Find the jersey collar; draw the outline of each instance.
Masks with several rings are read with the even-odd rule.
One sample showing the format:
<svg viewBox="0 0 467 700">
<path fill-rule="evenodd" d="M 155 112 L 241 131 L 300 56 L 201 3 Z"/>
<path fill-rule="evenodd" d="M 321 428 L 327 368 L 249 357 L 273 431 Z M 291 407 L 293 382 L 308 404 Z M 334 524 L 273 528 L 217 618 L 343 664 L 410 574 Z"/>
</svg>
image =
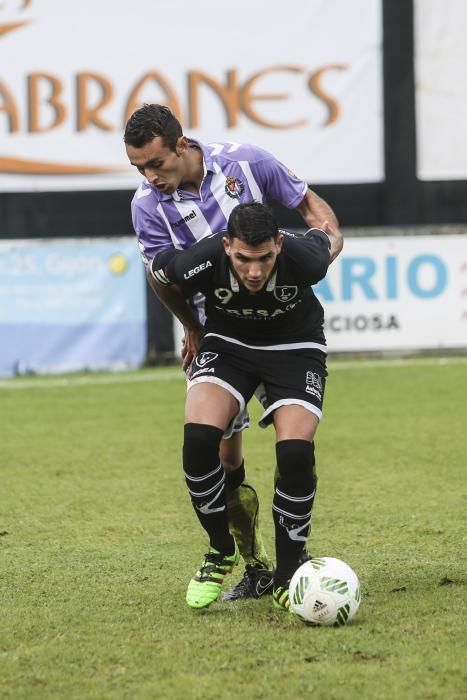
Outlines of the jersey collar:
<svg viewBox="0 0 467 700">
<path fill-rule="evenodd" d="M 230 285 L 233 292 L 238 293 L 239 291 L 239 283 L 237 279 L 234 275 L 229 264 Z M 276 285 L 277 271 L 276 269 L 272 275 L 267 284 L 264 291 L 270 292 L 274 291 Z"/>
<path fill-rule="evenodd" d="M 198 147 L 201 151 L 203 156 L 203 160 L 204 174 L 208 172 L 214 173 L 214 167 L 213 160 L 208 149 L 205 145 L 198 141 L 194 139 L 189 138 L 188 140 L 189 144 L 193 144 Z"/>
</svg>

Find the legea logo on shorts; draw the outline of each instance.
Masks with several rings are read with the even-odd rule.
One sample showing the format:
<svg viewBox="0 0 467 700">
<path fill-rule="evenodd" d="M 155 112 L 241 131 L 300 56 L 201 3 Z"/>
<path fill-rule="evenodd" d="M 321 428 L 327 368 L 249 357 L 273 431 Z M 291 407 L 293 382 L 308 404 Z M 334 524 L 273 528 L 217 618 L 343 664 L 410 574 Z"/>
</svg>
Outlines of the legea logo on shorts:
<svg viewBox="0 0 467 700">
<path fill-rule="evenodd" d="M 197 356 L 195 361 L 196 365 L 202 368 L 206 366 L 209 363 L 218 357 L 218 354 L 213 352 L 203 352 Z"/>
</svg>

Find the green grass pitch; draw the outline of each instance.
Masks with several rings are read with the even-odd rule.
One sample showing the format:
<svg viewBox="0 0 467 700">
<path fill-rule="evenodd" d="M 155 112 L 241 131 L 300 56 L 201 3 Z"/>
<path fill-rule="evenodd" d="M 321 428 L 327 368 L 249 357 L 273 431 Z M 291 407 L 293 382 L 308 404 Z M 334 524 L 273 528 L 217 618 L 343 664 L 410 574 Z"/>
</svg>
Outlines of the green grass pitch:
<svg viewBox="0 0 467 700">
<path fill-rule="evenodd" d="M 308 628 L 292 615 L 273 610 L 271 599 L 229 604 L 215 603 L 207 611 L 191 611 L 184 602 L 185 588 L 207 545 L 188 500 L 180 466 L 184 381 L 179 368 L 163 368 L 119 375 L 83 375 L 71 377 L 17 379 L 0 381 L 0 696 L 2 700 L 61 699 L 197 700 L 226 699 L 453 700 L 465 698 L 465 538 L 467 443 L 467 358 L 418 360 L 330 362 L 324 417 L 317 436 L 318 493 L 309 548 L 313 554 L 341 557 L 359 573 L 364 598 L 354 623 L 344 628 Z M 253 424 L 245 436 L 246 472 L 260 494 L 262 527 L 269 549 L 274 551 L 271 507 L 274 464 L 274 431 L 258 429 L 259 406 L 251 404 Z M 242 571 L 225 582 L 229 588 Z"/>
</svg>

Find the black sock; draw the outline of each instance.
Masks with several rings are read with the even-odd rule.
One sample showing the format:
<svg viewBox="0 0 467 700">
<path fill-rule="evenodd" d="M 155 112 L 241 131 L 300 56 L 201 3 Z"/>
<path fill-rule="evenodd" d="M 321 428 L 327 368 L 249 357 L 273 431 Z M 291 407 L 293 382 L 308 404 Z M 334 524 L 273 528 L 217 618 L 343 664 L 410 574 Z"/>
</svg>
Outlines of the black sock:
<svg viewBox="0 0 467 700">
<path fill-rule="evenodd" d="M 224 470 L 219 461 L 219 446 L 223 431 L 213 426 L 189 423 L 185 425 L 185 438 L 183 450 L 183 460 L 185 477 L 194 510 L 203 528 L 208 533 L 210 545 L 224 554 L 233 554 L 235 547 L 235 543 L 228 526 L 228 516 L 225 497 L 225 479 Z"/>
<path fill-rule="evenodd" d="M 310 530 L 312 511 L 316 485 L 314 470 L 314 452 L 312 443 L 302 440 L 285 440 L 277 443 L 276 448 L 277 460 L 280 476 L 277 482 L 273 502 L 273 517 L 275 526 L 276 542 L 276 558 L 277 564 L 274 576 L 275 586 L 286 586 L 297 567 Z"/>
</svg>

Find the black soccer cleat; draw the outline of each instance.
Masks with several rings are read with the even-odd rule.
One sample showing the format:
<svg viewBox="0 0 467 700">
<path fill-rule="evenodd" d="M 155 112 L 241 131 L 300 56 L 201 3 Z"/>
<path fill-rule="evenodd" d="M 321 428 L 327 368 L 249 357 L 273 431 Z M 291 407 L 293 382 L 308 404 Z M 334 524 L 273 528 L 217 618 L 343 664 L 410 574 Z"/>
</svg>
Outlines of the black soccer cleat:
<svg viewBox="0 0 467 700">
<path fill-rule="evenodd" d="M 259 568 L 252 565 L 247 565 L 242 579 L 229 591 L 223 594 L 223 601 L 230 601 L 246 599 L 257 599 L 265 595 L 271 595 L 273 590 L 273 579 L 272 572 L 267 569 Z"/>
</svg>

